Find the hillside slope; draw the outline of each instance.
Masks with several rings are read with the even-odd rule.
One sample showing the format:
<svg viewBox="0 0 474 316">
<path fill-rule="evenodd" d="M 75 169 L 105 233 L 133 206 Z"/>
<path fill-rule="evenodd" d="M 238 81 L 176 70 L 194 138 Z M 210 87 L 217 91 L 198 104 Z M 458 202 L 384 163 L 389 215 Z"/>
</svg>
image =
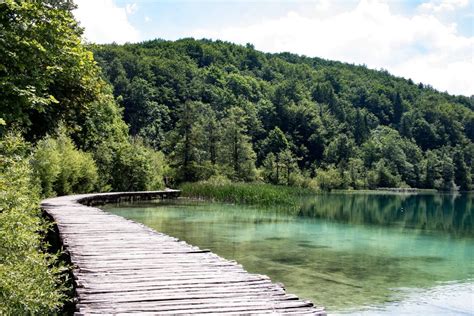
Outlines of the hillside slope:
<svg viewBox="0 0 474 316">
<path fill-rule="evenodd" d="M 176 42 L 157 40 L 135 44 L 115 45 L 92 45 L 92 49 L 105 77 L 114 86 L 114 94 L 124 109 L 124 116 L 132 135 L 141 136 L 154 147 L 165 152 L 176 169 L 175 178 L 179 181 L 195 181 L 222 174 L 234 180 L 249 180 L 262 179 L 271 183 L 304 185 L 305 179 L 316 177 L 321 188 L 366 188 L 403 186 L 444 189 L 471 189 L 474 160 L 474 98 L 441 93 L 428 86 L 393 76 L 387 72 L 371 70 L 364 67 L 286 53 L 268 54 L 257 51 L 250 45 L 242 46 L 220 41 L 184 39 Z"/>
</svg>

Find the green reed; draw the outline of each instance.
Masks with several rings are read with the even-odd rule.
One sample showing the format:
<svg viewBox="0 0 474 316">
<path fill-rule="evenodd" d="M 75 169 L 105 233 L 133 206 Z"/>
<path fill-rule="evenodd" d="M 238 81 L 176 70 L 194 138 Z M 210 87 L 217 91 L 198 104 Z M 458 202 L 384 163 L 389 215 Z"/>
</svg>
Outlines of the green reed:
<svg viewBox="0 0 474 316">
<path fill-rule="evenodd" d="M 282 205 L 289 206 L 296 205 L 301 197 L 316 193 L 315 191 L 310 189 L 257 183 L 239 183 L 217 184 L 199 182 L 197 183 L 185 183 L 181 185 L 182 196 L 226 202 L 265 206 L 278 205 Z"/>
</svg>

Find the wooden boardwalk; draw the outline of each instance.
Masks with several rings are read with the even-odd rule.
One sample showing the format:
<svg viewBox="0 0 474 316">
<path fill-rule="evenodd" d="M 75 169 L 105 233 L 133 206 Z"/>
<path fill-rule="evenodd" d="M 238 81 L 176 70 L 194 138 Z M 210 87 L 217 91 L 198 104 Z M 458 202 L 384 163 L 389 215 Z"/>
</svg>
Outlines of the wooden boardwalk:
<svg viewBox="0 0 474 316">
<path fill-rule="evenodd" d="M 238 263 L 224 259 L 207 250 L 202 250 L 177 239 L 155 231 L 143 225 L 109 213 L 97 208 L 84 205 L 90 205 L 127 199 L 146 199 L 179 195 L 179 191 L 155 191 L 151 192 L 95 194 L 69 196 L 47 199 L 42 202 L 42 207 L 56 222 L 64 249 L 69 255 L 74 268 L 73 272 L 76 288 L 76 315 L 113 314 L 165 315 L 188 314 L 290 314 L 325 315 L 324 309 L 286 293 L 282 285 L 273 283 L 267 276 L 247 273 Z"/>
</svg>

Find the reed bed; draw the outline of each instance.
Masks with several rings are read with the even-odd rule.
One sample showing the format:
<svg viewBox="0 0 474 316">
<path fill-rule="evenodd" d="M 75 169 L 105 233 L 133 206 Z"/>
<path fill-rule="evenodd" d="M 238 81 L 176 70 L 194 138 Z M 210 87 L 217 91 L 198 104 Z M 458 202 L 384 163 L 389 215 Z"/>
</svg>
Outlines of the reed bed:
<svg viewBox="0 0 474 316">
<path fill-rule="evenodd" d="M 195 183 L 185 183 L 181 185 L 182 196 L 223 202 L 265 206 L 280 205 L 290 206 L 297 204 L 301 197 L 317 193 L 314 190 L 303 188 L 256 183 L 238 183 L 216 184 L 201 182 Z"/>
</svg>

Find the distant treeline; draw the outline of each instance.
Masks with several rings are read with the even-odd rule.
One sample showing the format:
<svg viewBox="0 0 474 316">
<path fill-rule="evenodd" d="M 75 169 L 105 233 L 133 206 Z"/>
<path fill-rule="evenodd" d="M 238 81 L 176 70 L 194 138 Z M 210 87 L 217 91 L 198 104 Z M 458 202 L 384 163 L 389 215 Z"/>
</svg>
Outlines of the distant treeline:
<svg viewBox="0 0 474 316">
<path fill-rule="evenodd" d="M 262 180 L 269 183 L 318 187 L 322 189 L 347 188 L 406 187 L 471 190 L 474 171 L 474 98 L 441 93 L 428 86 L 392 76 L 388 72 L 371 70 L 364 67 L 286 53 L 266 54 L 255 50 L 252 45 L 241 46 L 221 41 L 185 39 L 173 42 L 157 40 L 135 44 L 90 46 L 106 78 L 112 85 L 114 96 L 124 111 L 124 119 L 132 136 L 140 137 L 150 146 L 165 153 L 173 169 L 173 176 L 176 181 L 199 181 L 221 174 L 235 181 Z"/>
<path fill-rule="evenodd" d="M 470 190 L 474 171 L 474 100 L 470 98 L 440 93 L 426 86 L 363 67 L 288 54 L 266 54 L 256 51 L 251 45 L 243 46 L 217 41 L 185 39 L 174 42 L 158 40 L 137 44 L 84 46 L 81 41 L 82 31 L 71 12 L 74 7 L 72 0 L 4 1 L 0 4 L 0 315 L 58 314 L 67 296 L 62 266 L 55 256 L 45 253 L 48 245 L 43 242 L 48 226 L 40 216 L 38 202 L 41 197 L 93 191 L 119 191 L 156 189 L 168 184 L 204 180 L 212 184 L 233 181 L 254 181 L 323 189 L 346 188 L 408 187 Z M 259 190 L 271 201 L 281 196 L 277 186 L 266 188 L 260 184 Z M 249 189 L 241 185 L 237 194 L 243 194 Z"/>
</svg>

